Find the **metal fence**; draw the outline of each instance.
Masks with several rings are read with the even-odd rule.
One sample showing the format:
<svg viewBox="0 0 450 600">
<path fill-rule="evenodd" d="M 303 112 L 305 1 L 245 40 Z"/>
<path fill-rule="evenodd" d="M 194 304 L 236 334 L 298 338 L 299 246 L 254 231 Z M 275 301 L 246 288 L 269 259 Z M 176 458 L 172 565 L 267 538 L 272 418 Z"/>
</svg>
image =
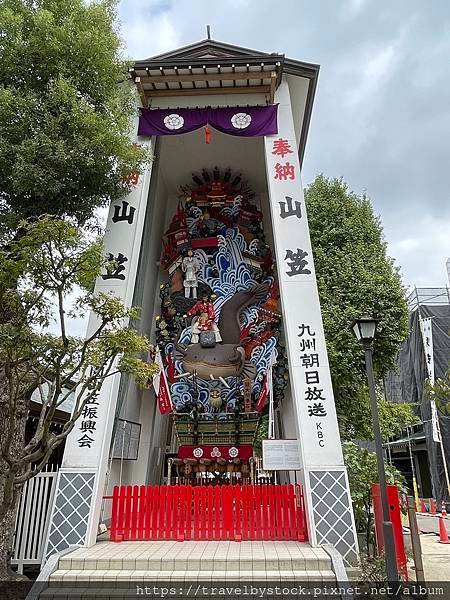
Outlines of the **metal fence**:
<svg viewBox="0 0 450 600">
<path fill-rule="evenodd" d="M 16 519 L 15 536 L 12 564 L 17 566 L 18 573 L 22 574 L 25 565 L 40 565 L 43 559 L 45 543 L 50 520 L 50 514 L 56 487 L 57 471 L 46 471 L 40 473 L 25 483 L 22 492 Z"/>
</svg>

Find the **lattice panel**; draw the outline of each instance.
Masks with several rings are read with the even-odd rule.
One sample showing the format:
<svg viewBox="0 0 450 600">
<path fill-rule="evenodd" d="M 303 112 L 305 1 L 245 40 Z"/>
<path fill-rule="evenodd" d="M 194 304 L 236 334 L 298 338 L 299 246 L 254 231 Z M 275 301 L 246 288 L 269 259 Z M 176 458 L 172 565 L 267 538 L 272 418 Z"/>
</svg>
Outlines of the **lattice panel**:
<svg viewBox="0 0 450 600">
<path fill-rule="evenodd" d="M 54 506 L 47 550 L 47 557 L 72 545 L 82 545 L 85 541 L 95 478 L 95 473 L 73 473 L 61 472 Z"/>
<path fill-rule="evenodd" d="M 351 502 L 344 471 L 312 471 L 309 473 L 314 523 L 318 544 L 332 544 L 348 564 L 353 563 L 357 557 L 357 552 L 354 527 L 352 520 L 352 512 Z"/>
</svg>

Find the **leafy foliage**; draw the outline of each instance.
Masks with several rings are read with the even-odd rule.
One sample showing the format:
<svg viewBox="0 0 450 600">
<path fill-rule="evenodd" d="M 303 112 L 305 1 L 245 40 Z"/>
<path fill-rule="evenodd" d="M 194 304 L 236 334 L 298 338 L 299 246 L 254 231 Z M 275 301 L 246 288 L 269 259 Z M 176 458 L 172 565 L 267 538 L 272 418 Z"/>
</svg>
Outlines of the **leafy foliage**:
<svg viewBox="0 0 450 600">
<path fill-rule="evenodd" d="M 407 310 L 405 294 L 398 271 L 386 253 L 386 246 L 380 221 L 374 214 L 369 199 L 364 195 L 360 196 L 350 191 L 342 179 L 328 179 L 321 175 L 308 187 L 305 194 L 323 318 L 337 410 L 342 434 L 344 438 L 367 437 L 370 415 L 366 390 L 366 376 L 363 352 L 350 327 L 353 320 L 365 313 L 381 319 L 374 346 L 374 362 L 377 375 L 381 378 L 393 365 L 396 352 L 408 333 Z M 391 417 L 397 407 L 391 409 Z"/>
<path fill-rule="evenodd" d="M 441 413 L 447 416 L 450 416 L 450 368 L 444 373 L 443 377 L 437 379 L 433 385 L 427 385 L 427 392 L 430 398 L 435 401 L 437 407 Z"/>
<path fill-rule="evenodd" d="M 262 457 L 262 441 L 268 439 L 269 434 L 268 430 L 269 426 L 269 422 L 268 415 L 263 415 L 260 419 L 256 432 L 254 444 L 254 450 L 256 455 Z"/>
<path fill-rule="evenodd" d="M 1 411 L 0 482 L 0 517 L 14 505 L 21 485 L 44 466 L 52 452 L 69 434 L 88 401 L 95 397 L 104 381 L 116 373 L 123 372 L 134 375 L 139 386 L 148 387 L 158 367 L 146 359 L 152 349 L 148 339 L 139 334 L 127 324 L 138 317 L 138 309 L 125 307 L 121 300 L 109 294 L 84 292 L 71 308 L 69 299 L 76 285 L 88 284 L 98 275 L 102 262 L 99 243 L 93 243 L 70 222 L 43 217 L 31 224 L 22 222 L 22 236 L 0 252 L 0 304 L 10 317 L 0 324 L 0 407 Z M 27 413 L 30 396 L 36 390 L 39 394 L 42 407 L 34 437 L 26 444 L 20 433 L 24 417 Z M 82 312 L 93 311 L 98 319 L 86 338 L 68 335 L 68 322 Z M 58 433 L 49 430 L 56 410 L 71 395 L 74 399 L 73 414 Z M 7 287 L 11 279 L 18 282 L 14 287 Z"/>
<path fill-rule="evenodd" d="M 358 446 L 351 442 L 344 442 L 343 447 L 344 458 L 347 469 L 357 531 L 366 534 L 366 542 L 368 554 L 370 551 L 370 547 L 373 542 L 373 525 L 371 511 L 371 485 L 378 482 L 378 476 L 376 454 Z M 402 474 L 394 467 L 390 465 L 386 465 L 386 479 L 388 484 L 397 485 L 400 493 L 406 493 L 407 489 L 405 480 Z"/>
<path fill-rule="evenodd" d="M 387 439 L 399 435 L 407 428 L 420 423 L 420 420 L 414 412 L 413 407 L 409 404 L 404 404 L 388 402 L 383 399 L 378 400 L 378 409 L 381 434 L 383 439 Z M 365 436 L 369 439 L 373 438 L 372 434 Z"/>
<path fill-rule="evenodd" d="M 399 435 L 408 427 L 418 424 L 420 420 L 415 413 L 413 407 L 409 404 L 392 403 L 384 400 L 379 393 L 377 403 L 381 435 L 384 440 Z M 373 431 L 372 416 L 369 401 L 368 391 L 366 387 L 362 387 L 359 393 L 359 397 L 358 402 L 355 402 L 351 408 L 352 412 L 348 414 L 343 413 L 339 414 L 339 425 L 345 440 L 349 437 L 369 440 L 373 440 Z"/>
<path fill-rule="evenodd" d="M 115 1 L 97 0 L 87 3 L 82 0 L 0 0 L 0 160 L 0 195 L 3 218 L 14 231 L 18 219 L 48 214 L 74 216 L 81 223 L 90 218 L 94 209 L 122 195 L 129 188 L 124 178 L 139 169 L 146 157 L 130 143 L 129 130 L 133 106 L 132 86 L 127 80 L 127 65 L 121 58 L 120 40 L 115 28 Z"/>
</svg>

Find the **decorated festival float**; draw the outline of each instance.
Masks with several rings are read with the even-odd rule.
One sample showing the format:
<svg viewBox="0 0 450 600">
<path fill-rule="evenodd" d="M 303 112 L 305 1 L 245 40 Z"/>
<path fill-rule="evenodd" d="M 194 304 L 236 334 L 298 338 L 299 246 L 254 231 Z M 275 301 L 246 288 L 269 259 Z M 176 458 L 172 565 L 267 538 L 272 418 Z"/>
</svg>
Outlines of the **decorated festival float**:
<svg viewBox="0 0 450 600">
<path fill-rule="evenodd" d="M 156 342 L 163 357 L 162 361 L 165 377 L 157 383 L 157 398 L 161 413 L 172 413 L 174 430 L 178 444 L 177 456 L 168 460 L 168 483 L 205 484 L 255 482 L 260 474 L 255 443 L 262 415 L 272 433 L 274 410 L 287 385 L 287 366 L 281 339 L 279 293 L 271 250 L 265 237 L 261 212 L 255 202 L 255 194 L 241 175 L 216 167 L 193 175 L 191 184 L 180 187 L 180 202 L 165 234 L 161 265 L 167 274 L 167 281 L 160 286 L 161 312 L 156 318 Z"/>
<path fill-rule="evenodd" d="M 305 149 L 319 66 L 209 40 L 136 63 L 129 73 L 136 87 L 136 145 L 150 150 L 153 156 L 144 173 L 132 177 L 132 190 L 124 200 L 111 205 L 104 240 L 105 253 L 112 261 L 96 282 L 96 291 L 115 294 L 129 305 L 141 306 L 141 319 L 133 325 L 151 338 L 160 370 L 152 389 L 140 390 L 132 379 L 117 374 L 104 384 L 89 418 L 83 416 L 67 440 L 48 536 L 47 556 L 73 545 L 95 545 L 99 530 L 110 528 L 110 540 L 261 539 L 307 540 L 314 546 L 332 543 L 348 564 L 354 560 L 358 549 L 335 409 L 300 171 Z M 87 333 L 95 326 L 95 315 L 91 315 Z"/>
</svg>

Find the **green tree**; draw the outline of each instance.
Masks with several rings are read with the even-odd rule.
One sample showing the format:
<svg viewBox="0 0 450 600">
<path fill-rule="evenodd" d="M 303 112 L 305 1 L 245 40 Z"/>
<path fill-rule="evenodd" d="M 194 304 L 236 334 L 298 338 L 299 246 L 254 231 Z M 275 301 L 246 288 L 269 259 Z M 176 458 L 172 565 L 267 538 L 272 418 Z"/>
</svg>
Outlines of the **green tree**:
<svg viewBox="0 0 450 600">
<path fill-rule="evenodd" d="M 367 388 L 362 386 L 358 392 L 357 401 L 350 404 L 351 410 L 350 414 L 344 413 L 339 413 L 339 425 L 344 439 L 353 438 L 373 440 L 373 433 L 372 416 L 369 401 L 368 392 Z M 379 392 L 377 400 L 381 435 L 386 442 L 389 438 L 399 435 L 408 427 L 418 424 L 420 420 L 415 413 L 412 405 L 404 403 L 394 403 L 386 401 Z"/>
<path fill-rule="evenodd" d="M 450 369 L 449 367 L 442 377 L 437 379 L 433 385 L 428 384 L 426 390 L 429 397 L 435 401 L 437 407 L 442 414 L 446 416 L 450 416 Z"/>
<path fill-rule="evenodd" d="M 95 208 L 123 195 L 129 187 L 124 178 L 139 169 L 146 156 L 130 143 L 130 123 L 134 105 L 132 86 L 127 79 L 127 65 L 121 57 L 121 43 L 115 26 L 115 2 L 111 0 L 34 0 L 0 0 L 0 208 L 3 220 L 15 235 L 18 220 L 46 214 L 75 217 L 80 224 L 91 218 Z"/>
<path fill-rule="evenodd" d="M 352 442 L 346 441 L 343 445 L 344 458 L 347 469 L 357 532 L 364 534 L 367 554 L 371 555 L 371 550 L 374 540 L 374 536 L 373 521 L 371 507 L 372 503 L 371 492 L 371 485 L 378 482 L 378 475 L 376 454 L 358 446 Z M 406 493 L 406 483 L 402 474 L 394 467 L 390 465 L 386 465 L 386 479 L 388 484 L 397 485 L 400 493 Z"/>
<path fill-rule="evenodd" d="M 305 193 L 320 298 L 337 411 L 343 438 L 367 437 L 370 420 L 363 352 L 350 327 L 352 320 L 364 314 L 369 314 L 380 319 L 374 346 L 374 362 L 377 375 L 380 379 L 393 366 L 396 353 L 408 331 L 408 316 L 405 294 L 398 270 L 386 253 L 386 245 L 380 220 L 374 214 L 369 199 L 364 195 L 360 196 L 350 191 L 342 179 L 328 179 L 321 174 L 307 189 Z M 411 410 L 390 405 L 391 419 L 398 410 L 400 421 Z M 407 417 L 405 426 L 411 423 Z"/>
<path fill-rule="evenodd" d="M 102 265 L 101 245 L 89 241 L 74 224 L 52 218 L 43 217 L 31 224 L 22 223 L 23 234 L 6 249 L 0 250 L 0 302 L 10 316 L 7 322 L 0 323 L 0 580 L 13 576 L 7 565 L 11 547 L 17 502 L 24 482 L 34 476 L 44 467 L 53 451 L 67 437 L 88 401 L 93 399 L 106 379 L 119 372 L 133 375 L 138 385 L 147 387 L 159 367 L 142 359 L 152 348 L 147 338 L 139 334 L 127 324 L 139 316 L 136 308 L 127 308 L 113 295 L 83 292 L 73 306 L 69 300 L 75 289 L 90 288 Z M 70 320 L 91 311 L 98 317 L 96 328 L 86 339 L 70 335 Z M 38 424 L 31 440 L 25 442 L 25 425 L 32 392 L 39 394 L 41 407 Z M 51 425 L 55 412 L 68 397 L 73 397 L 73 414 L 58 433 L 53 432 Z M 18 284 L 10 288 L 11 280 Z"/>
</svg>

